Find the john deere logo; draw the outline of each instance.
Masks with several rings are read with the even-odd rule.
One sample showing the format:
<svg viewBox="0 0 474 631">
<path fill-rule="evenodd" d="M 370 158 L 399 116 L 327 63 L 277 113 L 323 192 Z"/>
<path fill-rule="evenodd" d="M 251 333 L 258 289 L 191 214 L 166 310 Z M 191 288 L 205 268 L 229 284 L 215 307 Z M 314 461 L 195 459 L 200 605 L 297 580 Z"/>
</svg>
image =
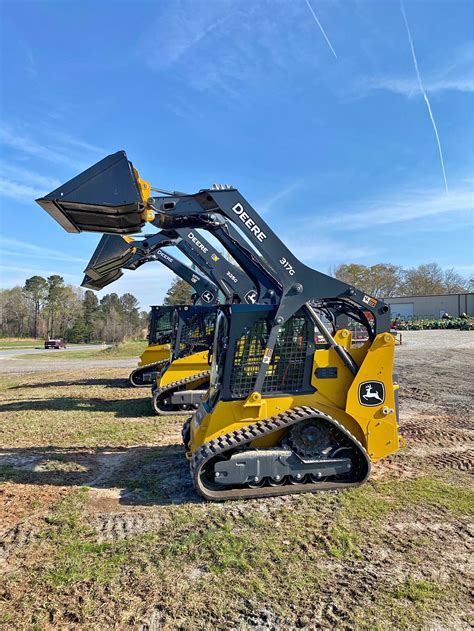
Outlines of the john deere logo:
<svg viewBox="0 0 474 631">
<path fill-rule="evenodd" d="M 372 407 L 383 404 L 385 399 L 385 388 L 383 383 L 378 381 L 364 381 L 359 386 L 359 401 L 361 405 Z"/>
<path fill-rule="evenodd" d="M 214 300 L 214 296 L 213 293 L 207 290 L 202 294 L 202 298 L 203 302 L 210 303 Z"/>
<path fill-rule="evenodd" d="M 257 292 L 254 290 L 250 290 L 245 296 L 244 298 L 246 303 L 251 304 L 255 304 L 257 300 Z"/>
</svg>

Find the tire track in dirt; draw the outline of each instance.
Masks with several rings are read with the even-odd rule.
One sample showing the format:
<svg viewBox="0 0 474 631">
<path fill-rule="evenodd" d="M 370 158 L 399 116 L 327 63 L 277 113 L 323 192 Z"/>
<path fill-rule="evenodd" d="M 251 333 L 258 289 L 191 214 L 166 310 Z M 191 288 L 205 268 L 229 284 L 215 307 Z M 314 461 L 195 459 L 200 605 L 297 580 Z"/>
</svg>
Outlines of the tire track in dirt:
<svg viewBox="0 0 474 631">
<path fill-rule="evenodd" d="M 436 454 L 434 454 L 424 459 L 424 462 L 433 465 L 438 468 L 448 468 L 467 472 L 474 473 L 474 449 L 469 449 L 465 450 L 458 450 L 450 452 L 443 452 Z"/>
<path fill-rule="evenodd" d="M 97 531 L 98 540 L 100 543 L 104 542 L 123 541 L 138 534 L 142 534 L 159 528 L 165 524 L 168 520 L 164 515 L 154 513 L 148 515 L 140 513 L 129 513 L 125 512 L 115 514 L 105 513 L 97 515 L 92 523 L 93 528 Z"/>
<path fill-rule="evenodd" d="M 401 423 L 400 430 L 406 440 L 416 442 L 437 446 L 461 445 L 474 441 L 474 433 L 471 421 L 463 417 L 454 417 L 446 414 L 432 415 L 421 414 L 415 415 L 410 414 L 408 421 Z M 454 421 L 458 420 L 460 427 L 456 427 Z"/>
<path fill-rule="evenodd" d="M 6 562 L 11 554 L 19 548 L 25 547 L 27 545 L 33 540 L 35 528 L 27 522 L 17 524 L 0 535 L 0 564 Z"/>
</svg>

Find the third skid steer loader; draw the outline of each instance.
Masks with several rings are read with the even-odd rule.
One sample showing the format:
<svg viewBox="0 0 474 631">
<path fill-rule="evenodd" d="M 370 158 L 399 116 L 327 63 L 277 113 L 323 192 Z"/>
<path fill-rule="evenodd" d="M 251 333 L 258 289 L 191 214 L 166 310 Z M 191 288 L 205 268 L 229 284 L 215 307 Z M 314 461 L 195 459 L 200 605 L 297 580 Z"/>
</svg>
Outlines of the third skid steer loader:
<svg viewBox="0 0 474 631">
<path fill-rule="evenodd" d="M 103 235 L 86 268 L 82 286 L 91 289 L 100 289 L 121 277 L 123 268 L 134 270 L 150 261 L 160 261 L 193 288 L 192 304 L 217 304 L 219 287 L 199 271 L 192 269 L 170 254 L 164 252 L 161 247 L 173 245 L 174 241 L 167 236 L 158 234 L 153 247 L 143 246 L 143 242 L 117 235 Z M 160 373 L 169 361 L 173 340 L 175 306 L 156 306 L 152 308 L 149 332 L 149 343 L 139 360 L 139 367 L 130 373 L 129 380 L 134 387 L 152 386 Z"/>
<path fill-rule="evenodd" d="M 209 390 L 196 412 L 183 426 L 183 439 L 195 487 L 202 496 L 212 501 L 350 488 L 362 484 L 369 476 L 372 462 L 399 450 L 398 419 L 398 386 L 393 378 L 394 339 L 390 332 L 389 306 L 345 283 L 314 270 L 301 263 L 235 188 L 210 188 L 191 194 L 175 193 L 144 199 L 150 187 L 141 181 L 123 151 L 108 158 L 80 176 L 80 186 L 68 184 L 37 201 L 70 231 L 90 230 L 107 223 L 107 230 L 125 233 L 143 226 L 151 211 L 156 213 L 152 223 L 166 229 L 181 227 L 231 233 L 231 223 L 238 227 L 255 249 L 248 256 L 272 277 L 274 285 L 279 286 L 274 304 L 231 304 L 218 306 L 214 336 Z M 367 330 L 368 340 L 361 347 L 353 347 L 350 331 L 336 326 L 341 316 L 355 320 Z M 128 192 L 119 199 L 116 190 Z"/>
</svg>

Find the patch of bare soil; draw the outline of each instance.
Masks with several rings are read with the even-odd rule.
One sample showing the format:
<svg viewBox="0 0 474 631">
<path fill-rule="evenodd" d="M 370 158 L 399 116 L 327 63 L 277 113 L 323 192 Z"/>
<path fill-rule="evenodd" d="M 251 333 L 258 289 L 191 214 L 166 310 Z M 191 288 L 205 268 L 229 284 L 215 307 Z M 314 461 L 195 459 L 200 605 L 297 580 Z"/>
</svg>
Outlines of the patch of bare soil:
<svg viewBox="0 0 474 631">
<path fill-rule="evenodd" d="M 12 553 L 28 544 L 42 525 L 44 517 L 59 500 L 67 495 L 70 490 L 64 487 L 54 486 L 47 486 L 39 487 L 33 484 L 23 484 L 5 483 L 0 488 L 0 567 L 6 562 Z"/>
</svg>

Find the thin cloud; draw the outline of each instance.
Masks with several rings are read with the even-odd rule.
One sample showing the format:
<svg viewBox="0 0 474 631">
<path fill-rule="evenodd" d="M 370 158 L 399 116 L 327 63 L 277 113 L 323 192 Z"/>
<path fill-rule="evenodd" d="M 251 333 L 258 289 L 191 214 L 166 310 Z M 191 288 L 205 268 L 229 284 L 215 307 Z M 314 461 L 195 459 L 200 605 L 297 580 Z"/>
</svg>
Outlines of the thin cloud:
<svg viewBox="0 0 474 631">
<path fill-rule="evenodd" d="M 430 190 L 414 192 L 396 200 L 385 200 L 365 201 L 347 212 L 342 214 L 333 211 L 333 216 L 325 219 L 321 218 L 320 225 L 327 226 L 335 226 L 344 225 L 344 229 L 351 230 L 359 230 L 363 228 L 373 228 L 378 225 L 389 225 L 431 217 L 460 213 L 470 214 L 474 209 L 474 199 L 472 189 L 469 185 L 468 187 L 450 191 L 446 194 L 440 194 L 439 191 Z"/>
<path fill-rule="evenodd" d="M 306 3 L 315 21 L 326 41 L 331 51 L 336 59 L 337 59 L 337 55 L 327 35 L 318 18 L 309 1 L 310 0 L 305 0 Z"/>
<path fill-rule="evenodd" d="M 449 193 L 448 185 L 445 168 L 441 144 L 435 120 L 432 111 L 429 99 L 426 92 L 421 79 L 414 47 L 405 11 L 403 0 L 400 0 L 400 5 L 409 41 L 419 87 L 425 101 L 436 139 L 437 142 L 440 160 L 446 192 Z"/>
<path fill-rule="evenodd" d="M 34 187 L 9 180 L 6 178 L 0 177 L 0 194 L 20 202 L 30 202 L 40 196 L 44 191 L 37 187 Z"/>
<path fill-rule="evenodd" d="M 379 89 L 409 97 L 412 97 L 419 94 L 419 85 L 418 81 L 405 78 L 387 77 L 376 77 L 365 79 L 357 85 L 364 91 L 375 90 Z M 447 92 L 456 92 L 469 93 L 474 92 L 474 77 L 459 77 L 457 78 L 444 78 L 432 79 L 424 82 L 425 89 L 432 94 Z"/>
<path fill-rule="evenodd" d="M 32 170 L 2 161 L 0 164 L 0 171 L 4 177 L 15 182 L 30 185 L 34 185 L 42 188 L 42 189 L 50 191 L 61 185 L 61 180 L 42 175 Z"/>
<path fill-rule="evenodd" d="M 37 141 L 24 133 L 22 134 L 6 125 L 0 126 L 0 143 L 5 146 L 24 154 L 45 160 L 55 164 L 67 165 L 77 170 L 83 169 L 83 162 L 72 158 L 64 152 L 48 146 Z"/>
<path fill-rule="evenodd" d="M 46 177 L 34 171 L 3 162 L 0 165 L 0 194 L 20 202 L 29 202 L 57 188 L 61 183 L 58 179 Z"/>
<path fill-rule="evenodd" d="M 0 144 L 18 153 L 43 160 L 51 163 L 69 167 L 76 171 L 80 171 L 89 166 L 91 161 L 104 154 L 106 150 L 53 129 L 43 126 L 41 135 L 49 137 L 46 143 L 38 139 L 38 135 L 4 123 L 0 127 Z M 89 159 L 83 154 L 89 154 Z"/>
<path fill-rule="evenodd" d="M 302 183 L 301 180 L 298 180 L 278 191 L 273 195 L 269 198 L 256 206 L 259 212 L 263 214 L 267 213 L 274 208 L 275 204 L 276 204 L 285 198 L 300 187 Z"/>
<path fill-rule="evenodd" d="M 38 267 L 26 267 L 11 265 L 2 265 L 2 271 L 6 270 L 14 272 L 18 272 L 23 273 L 27 275 L 37 275 L 48 276 L 58 274 L 66 278 L 76 279 L 77 275 L 61 271 L 55 270 L 45 270 L 43 269 L 39 270 Z M 8 285 L 10 286 L 11 282 L 8 278 Z M 4 281 L 7 282 L 7 279 Z"/>
<path fill-rule="evenodd" d="M 320 232 L 314 233 L 314 239 L 312 234 L 307 232 L 305 236 L 306 243 L 301 243 L 301 240 L 292 239 L 288 240 L 288 245 L 291 251 L 303 262 L 307 264 L 325 264 L 334 262 L 335 256 L 342 255 L 350 260 L 363 260 L 378 254 L 380 250 L 371 246 L 359 245 L 352 245 L 342 240 L 322 236 Z"/>
<path fill-rule="evenodd" d="M 55 260 L 69 262 L 80 263 L 82 264 L 87 262 L 87 259 L 82 258 L 70 255 L 66 253 L 25 242 L 14 238 L 0 236 L 0 244 L 2 247 L 2 254 L 6 254 L 18 256 L 24 256 L 26 255 L 31 258 Z"/>
<path fill-rule="evenodd" d="M 274 2 L 238 3 L 222 3 L 198 0 L 190 4 L 174 3 L 172 9 L 170 3 L 163 3 L 160 7 L 156 22 L 147 27 L 141 38 L 136 54 L 155 72 L 168 82 L 176 82 L 201 94 L 211 93 L 215 102 L 222 103 L 225 108 L 251 109 L 253 101 L 263 94 L 268 95 L 268 85 L 281 85 L 282 77 L 295 72 L 295 68 L 318 74 L 324 61 L 314 54 L 314 28 L 311 21 L 306 19 L 308 9 L 302 2 Z M 176 106 L 177 114 L 186 118 L 196 118 L 187 99 L 186 107 L 178 100 L 182 89 L 174 90 L 172 100 L 166 105 L 172 109 Z M 167 35 L 158 49 L 153 44 L 158 31 Z M 288 28 L 289 23 L 302 25 L 298 32 Z M 171 77 L 168 71 L 171 66 L 173 70 Z M 199 110 L 199 103 L 192 105 Z"/>
</svg>

